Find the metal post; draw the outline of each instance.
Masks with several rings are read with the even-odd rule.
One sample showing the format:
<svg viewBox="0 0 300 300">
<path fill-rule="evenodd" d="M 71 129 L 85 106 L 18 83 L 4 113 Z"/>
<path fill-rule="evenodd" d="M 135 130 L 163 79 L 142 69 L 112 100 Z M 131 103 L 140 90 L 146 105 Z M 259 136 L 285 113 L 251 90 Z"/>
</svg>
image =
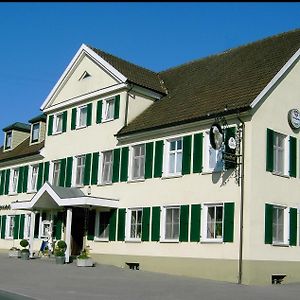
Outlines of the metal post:
<svg viewBox="0 0 300 300">
<path fill-rule="evenodd" d="M 32 211 L 31 214 L 30 221 L 30 225 L 29 240 L 29 244 L 30 258 L 33 258 L 34 253 L 33 250 L 34 235 L 35 223 L 35 212 Z"/>
</svg>

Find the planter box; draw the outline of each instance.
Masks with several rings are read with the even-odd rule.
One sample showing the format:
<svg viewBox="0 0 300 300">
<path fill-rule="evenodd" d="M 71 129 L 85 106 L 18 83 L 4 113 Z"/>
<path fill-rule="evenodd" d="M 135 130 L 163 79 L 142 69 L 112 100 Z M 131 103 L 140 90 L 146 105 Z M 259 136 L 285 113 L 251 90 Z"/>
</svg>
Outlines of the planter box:
<svg viewBox="0 0 300 300">
<path fill-rule="evenodd" d="M 83 259 L 78 259 L 77 257 L 77 266 L 80 267 L 93 267 L 94 263 L 92 259 L 91 258 Z"/>
<path fill-rule="evenodd" d="M 29 260 L 29 257 L 30 253 L 28 252 L 21 252 L 21 259 L 25 260 Z"/>
<path fill-rule="evenodd" d="M 56 261 L 56 264 L 64 264 L 65 262 L 65 256 L 57 256 L 55 257 Z"/>
<path fill-rule="evenodd" d="M 21 256 L 21 250 L 9 250 L 8 255 L 10 257 L 20 258 Z"/>
</svg>

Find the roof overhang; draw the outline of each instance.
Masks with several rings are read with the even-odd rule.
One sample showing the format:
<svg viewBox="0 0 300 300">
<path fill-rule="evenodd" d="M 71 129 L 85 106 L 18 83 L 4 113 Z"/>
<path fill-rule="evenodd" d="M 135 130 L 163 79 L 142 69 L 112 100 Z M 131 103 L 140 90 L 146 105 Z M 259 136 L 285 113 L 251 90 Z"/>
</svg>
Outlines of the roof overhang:
<svg viewBox="0 0 300 300">
<path fill-rule="evenodd" d="M 27 210 L 50 209 L 58 209 L 62 207 L 76 206 L 76 207 L 93 206 L 111 208 L 117 208 L 119 203 L 117 199 L 113 199 L 94 197 L 87 196 L 80 190 L 76 188 L 69 188 L 55 187 L 50 184 L 47 181 L 41 188 L 33 197 L 30 201 L 17 201 L 11 203 L 11 209 L 16 210 Z"/>
</svg>

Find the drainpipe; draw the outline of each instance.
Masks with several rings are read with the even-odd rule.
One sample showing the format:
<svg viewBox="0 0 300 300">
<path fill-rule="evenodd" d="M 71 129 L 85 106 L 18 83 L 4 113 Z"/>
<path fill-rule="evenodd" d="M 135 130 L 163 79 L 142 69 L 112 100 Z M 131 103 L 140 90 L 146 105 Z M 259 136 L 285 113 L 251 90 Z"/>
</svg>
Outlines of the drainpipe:
<svg viewBox="0 0 300 300">
<path fill-rule="evenodd" d="M 242 271 L 243 264 L 242 266 L 243 258 L 243 225 L 244 205 L 244 177 L 245 147 L 245 123 L 241 120 L 239 116 L 238 115 L 238 119 L 242 124 L 242 150 L 241 154 L 242 158 L 241 167 L 241 174 L 240 179 L 241 177 L 241 193 L 240 214 L 240 222 L 239 235 L 240 239 L 239 248 L 238 269 L 238 284 L 242 283 Z"/>
</svg>

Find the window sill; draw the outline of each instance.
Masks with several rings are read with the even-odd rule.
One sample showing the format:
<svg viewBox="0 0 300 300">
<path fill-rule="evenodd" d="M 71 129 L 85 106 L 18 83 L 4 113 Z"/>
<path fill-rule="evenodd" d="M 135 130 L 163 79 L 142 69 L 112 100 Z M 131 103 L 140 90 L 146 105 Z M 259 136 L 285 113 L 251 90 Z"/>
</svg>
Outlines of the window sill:
<svg viewBox="0 0 300 300">
<path fill-rule="evenodd" d="M 143 182 L 146 180 L 143 178 L 139 178 L 141 179 L 132 179 L 127 181 L 127 183 L 134 183 Z"/>
<path fill-rule="evenodd" d="M 37 192 L 37 190 L 30 190 L 25 193 L 29 194 L 32 194 Z"/>
<path fill-rule="evenodd" d="M 114 118 L 110 118 L 112 119 L 103 119 L 101 123 L 105 123 L 110 122 L 114 120 Z"/>
<path fill-rule="evenodd" d="M 79 130 L 87 127 L 87 125 L 81 125 L 83 126 L 77 126 L 79 127 L 75 126 L 77 127 L 74 129 Z"/>
<path fill-rule="evenodd" d="M 52 136 L 55 135 L 63 134 L 62 133 L 62 131 L 58 131 L 60 132 L 52 132 Z"/>
<path fill-rule="evenodd" d="M 288 175 L 283 174 L 275 172 L 272 172 L 273 175 L 285 178 L 290 178 L 290 176 Z"/>
<path fill-rule="evenodd" d="M 114 184 L 111 182 L 107 182 L 109 183 L 98 183 L 97 186 L 110 186 Z"/>
<path fill-rule="evenodd" d="M 160 240 L 160 243 L 179 243 L 179 239 L 173 239 L 175 240 L 168 239 L 167 239 Z"/>
<path fill-rule="evenodd" d="M 272 246 L 279 247 L 289 247 L 289 244 L 285 243 L 272 243 Z"/>
<path fill-rule="evenodd" d="M 175 174 L 173 175 L 169 174 L 171 175 L 166 175 L 161 177 L 162 180 L 166 179 L 179 178 L 183 176 L 182 174 Z"/>
<path fill-rule="evenodd" d="M 204 239 L 200 241 L 200 243 L 205 244 L 223 244 L 223 239 Z"/>
<path fill-rule="evenodd" d="M 5 237 L 5 240 L 13 240 L 13 237 Z"/>
<path fill-rule="evenodd" d="M 19 194 L 16 192 L 10 192 L 9 191 L 8 196 L 15 196 Z"/>
<path fill-rule="evenodd" d="M 141 243 L 141 239 L 128 239 L 124 241 L 127 243 Z"/>
<path fill-rule="evenodd" d="M 104 239 L 100 238 L 94 238 L 94 242 L 107 242 L 105 243 L 109 242 L 109 241 L 108 237 L 107 239 L 102 238 Z"/>
<path fill-rule="evenodd" d="M 217 171 L 211 170 L 204 170 L 200 173 L 203 175 L 208 175 L 221 173 L 224 171 L 222 170 L 215 170 Z"/>
</svg>

